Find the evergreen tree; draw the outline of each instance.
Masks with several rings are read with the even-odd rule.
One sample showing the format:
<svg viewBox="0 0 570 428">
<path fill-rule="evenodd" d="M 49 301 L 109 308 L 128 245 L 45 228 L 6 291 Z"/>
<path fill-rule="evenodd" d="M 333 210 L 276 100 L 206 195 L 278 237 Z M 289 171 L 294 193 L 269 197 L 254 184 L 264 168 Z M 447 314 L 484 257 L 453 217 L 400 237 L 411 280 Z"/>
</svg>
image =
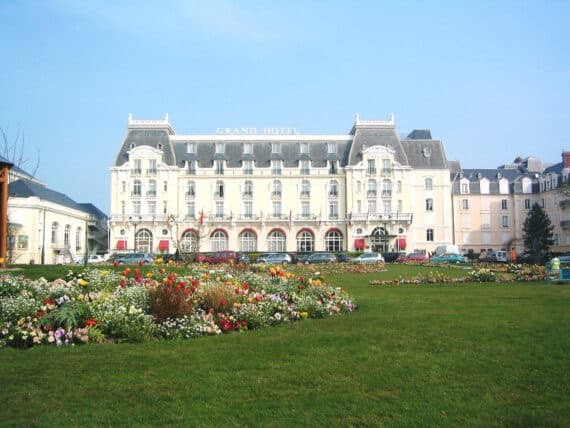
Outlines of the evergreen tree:
<svg viewBox="0 0 570 428">
<path fill-rule="evenodd" d="M 538 260 L 542 255 L 548 252 L 549 248 L 553 243 L 553 231 L 554 227 L 545 211 L 538 203 L 534 203 L 525 220 L 523 227 L 525 248 L 531 252 Z"/>
</svg>

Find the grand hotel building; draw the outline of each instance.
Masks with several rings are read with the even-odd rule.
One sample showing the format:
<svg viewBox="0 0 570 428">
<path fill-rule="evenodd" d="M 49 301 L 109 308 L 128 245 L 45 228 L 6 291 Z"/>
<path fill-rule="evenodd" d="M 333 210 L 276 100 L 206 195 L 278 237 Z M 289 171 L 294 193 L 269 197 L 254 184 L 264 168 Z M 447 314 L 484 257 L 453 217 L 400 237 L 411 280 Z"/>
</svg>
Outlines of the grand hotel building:
<svg viewBox="0 0 570 428">
<path fill-rule="evenodd" d="M 357 115 L 350 133 L 337 135 L 300 135 L 294 129 L 268 128 L 219 129 L 213 135 L 177 135 L 167 117 L 162 120 L 136 120 L 129 116 L 127 132 L 111 171 L 111 212 L 109 218 L 111 251 L 185 252 L 229 249 L 241 251 L 407 251 L 418 250 L 432 252 L 440 244 L 457 243 L 466 251 L 517 245 L 524 213 L 525 199 L 537 200 L 541 175 L 519 167 L 502 169 L 503 174 L 487 170 L 462 171 L 459 162 L 447 160 L 442 142 L 432 138 L 430 130 L 415 130 L 403 139 L 397 135 L 393 116 L 388 120 L 362 120 Z M 519 196 L 528 191 L 529 199 Z"/>
</svg>

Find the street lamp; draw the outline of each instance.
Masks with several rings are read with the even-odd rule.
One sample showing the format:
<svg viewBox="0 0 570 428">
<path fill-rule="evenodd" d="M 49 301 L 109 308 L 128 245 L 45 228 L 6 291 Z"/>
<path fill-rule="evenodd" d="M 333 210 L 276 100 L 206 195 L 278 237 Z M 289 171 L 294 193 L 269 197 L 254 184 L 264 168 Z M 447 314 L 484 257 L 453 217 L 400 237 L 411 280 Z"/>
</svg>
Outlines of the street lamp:
<svg viewBox="0 0 570 428">
<path fill-rule="evenodd" d="M 142 221 L 142 217 L 140 216 L 130 216 L 129 219 L 129 223 L 133 225 L 134 227 L 134 234 L 133 249 L 133 253 L 137 252 L 136 251 L 136 241 L 137 231 L 137 227 L 140 223 Z"/>
</svg>

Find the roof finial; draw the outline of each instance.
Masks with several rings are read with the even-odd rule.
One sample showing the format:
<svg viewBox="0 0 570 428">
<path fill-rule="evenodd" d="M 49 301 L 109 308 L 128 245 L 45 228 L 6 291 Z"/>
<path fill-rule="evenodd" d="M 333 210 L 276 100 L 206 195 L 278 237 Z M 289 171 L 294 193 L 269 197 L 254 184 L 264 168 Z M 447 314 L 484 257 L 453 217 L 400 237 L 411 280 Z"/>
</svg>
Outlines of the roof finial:
<svg viewBox="0 0 570 428">
<path fill-rule="evenodd" d="M 169 115 L 167 112 L 165 115 L 165 121 L 168 122 L 169 120 Z"/>
<path fill-rule="evenodd" d="M 131 122 L 133 118 L 132 113 L 129 113 L 128 118 L 128 122 Z"/>
<path fill-rule="evenodd" d="M 393 124 L 394 122 L 394 115 L 393 111 L 390 115 L 390 120 Z"/>
<path fill-rule="evenodd" d="M 358 123 L 360 119 L 359 114 L 360 113 L 356 113 L 355 118 L 355 123 Z"/>
</svg>

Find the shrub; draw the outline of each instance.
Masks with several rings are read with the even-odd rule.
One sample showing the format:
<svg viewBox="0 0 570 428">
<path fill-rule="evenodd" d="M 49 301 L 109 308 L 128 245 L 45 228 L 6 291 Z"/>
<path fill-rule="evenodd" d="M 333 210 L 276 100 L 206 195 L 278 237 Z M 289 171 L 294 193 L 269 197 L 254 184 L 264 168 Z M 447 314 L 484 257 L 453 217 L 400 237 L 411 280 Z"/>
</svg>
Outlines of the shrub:
<svg viewBox="0 0 570 428">
<path fill-rule="evenodd" d="M 148 292 L 150 312 L 160 324 L 170 319 L 176 319 L 185 317 L 193 313 L 193 302 L 189 295 L 190 289 L 186 288 L 186 284 L 181 281 L 175 287 L 167 283 L 162 283 Z"/>
</svg>

